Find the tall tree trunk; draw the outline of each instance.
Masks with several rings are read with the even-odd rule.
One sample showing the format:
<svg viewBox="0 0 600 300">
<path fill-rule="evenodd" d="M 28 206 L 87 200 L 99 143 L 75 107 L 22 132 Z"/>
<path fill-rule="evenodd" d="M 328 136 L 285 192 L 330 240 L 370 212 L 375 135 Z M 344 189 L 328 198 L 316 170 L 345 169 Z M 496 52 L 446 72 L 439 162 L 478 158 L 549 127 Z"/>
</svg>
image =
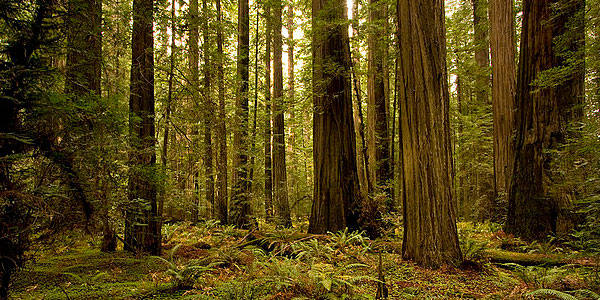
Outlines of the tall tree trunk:
<svg viewBox="0 0 600 300">
<path fill-rule="evenodd" d="M 313 126 L 314 193 L 308 232 L 315 233 L 335 232 L 347 228 L 354 230 L 359 228 L 358 221 L 361 208 L 362 196 L 359 184 L 356 161 L 356 145 L 352 111 L 350 76 L 350 62 L 348 28 L 345 24 L 347 9 L 345 0 L 312 0 L 313 34 L 312 38 L 313 70 L 313 99 L 314 103 Z"/>
<path fill-rule="evenodd" d="M 194 108 L 194 112 L 197 112 L 197 103 L 199 103 L 199 87 L 200 89 L 199 79 L 199 19 L 198 0 L 190 0 L 189 5 L 189 51 L 188 55 L 189 71 L 189 89 L 191 93 L 192 100 L 192 104 Z M 193 174 L 193 184 L 194 188 L 191 220 L 194 222 L 198 220 L 199 216 L 199 172 L 195 166 L 197 157 L 193 154 L 190 158 L 190 170 Z M 198 127 L 194 123 L 192 126 L 192 144 L 194 149 L 198 149 Z M 206 113 L 201 116 L 206 117 Z"/>
<path fill-rule="evenodd" d="M 210 206 L 210 217 L 212 218 L 216 216 L 214 200 L 215 196 L 215 184 L 213 168 L 213 162 L 212 129 L 214 117 L 214 105 L 212 100 L 210 87 L 211 83 L 211 73 L 212 67 L 210 59 L 211 55 L 210 38 L 210 29 L 208 24 L 209 8 L 207 4 L 207 0 L 203 0 L 203 10 L 204 14 L 203 23 L 203 42 L 204 68 L 203 70 L 204 76 L 203 97 L 205 101 L 204 132 L 204 140 L 205 144 L 204 155 L 205 178 L 206 192 L 206 201 Z"/>
<path fill-rule="evenodd" d="M 351 56 L 352 58 L 352 63 L 351 67 L 352 71 L 352 80 L 354 93 L 353 102 L 353 118 L 355 129 L 355 135 L 359 135 L 358 144 L 360 153 L 357 157 L 357 165 L 360 184 L 364 199 L 371 193 L 371 186 L 372 186 L 369 173 L 367 169 L 368 158 L 367 147 L 364 130 L 364 123 L 362 111 L 361 90 L 360 51 L 357 46 L 352 48 Z M 358 4 L 359 1 L 353 1 L 352 13 L 353 17 L 352 22 L 353 38 L 358 39 L 359 35 Z"/>
<path fill-rule="evenodd" d="M 449 106 L 446 67 L 444 8 L 444 0 L 399 0 L 397 8 L 399 23 L 400 45 L 399 54 L 400 60 L 399 77 L 401 88 L 399 98 L 401 117 L 401 136 L 400 147 L 403 157 L 404 196 L 403 201 L 404 222 L 403 257 L 414 261 L 423 266 L 432 267 L 439 267 L 444 264 L 461 261 L 461 257 L 455 220 L 456 218 L 452 196 L 452 163 L 450 145 Z"/>
<path fill-rule="evenodd" d="M 288 34 L 287 44 L 288 64 L 287 74 L 288 78 L 288 103 L 287 107 L 289 114 L 289 121 L 288 125 L 290 133 L 288 147 L 288 160 L 292 165 L 296 165 L 299 163 L 295 152 L 296 148 L 296 137 L 297 123 L 295 99 L 294 53 L 294 34 L 293 32 L 295 28 L 294 23 L 294 0 L 288 2 L 287 9 L 287 22 L 286 27 Z M 296 195 L 296 199 L 299 199 L 298 195 L 300 184 L 298 176 L 298 169 L 293 169 L 290 173 L 290 178 L 292 189 L 292 195 Z"/>
<path fill-rule="evenodd" d="M 490 79 L 488 74 L 490 65 L 489 54 L 489 48 L 490 44 L 488 34 L 487 6 L 488 6 L 487 0 L 471 0 L 473 9 L 473 22 L 474 30 L 475 52 L 475 59 L 479 68 L 479 69 L 476 75 L 476 91 L 477 103 L 484 104 L 489 104 L 489 91 Z"/>
<path fill-rule="evenodd" d="M 386 60 L 385 54 L 386 40 L 384 6 L 387 4 L 380 0 L 370 0 L 369 15 L 369 20 L 371 27 L 368 37 L 368 96 L 367 117 L 368 129 L 369 173 L 374 185 L 375 197 L 380 198 L 380 196 L 387 200 L 390 198 L 390 183 L 389 136 L 387 109 L 388 104 L 384 74 L 384 60 Z M 387 210 L 391 210 L 390 206 Z"/>
<path fill-rule="evenodd" d="M 528 240 L 543 239 L 552 232 L 556 232 L 557 219 L 559 212 L 561 195 L 551 193 L 551 183 L 557 180 L 552 171 L 552 158 L 548 150 L 556 149 L 566 141 L 567 126 L 573 120 L 581 116 L 581 107 L 583 92 L 583 68 L 581 64 L 569 65 L 569 59 L 575 58 L 582 59 L 581 53 L 583 45 L 583 15 L 584 1 L 556 0 L 526 0 L 523 4 L 523 21 L 515 107 L 517 112 L 515 116 L 516 128 L 514 169 L 509 194 L 507 220 L 505 227 L 507 232 Z M 550 82 L 539 81 L 540 73 L 557 67 L 565 71 L 564 78 Z"/>
<path fill-rule="evenodd" d="M 249 68 L 249 5 L 248 0 L 238 0 L 238 40 L 237 63 L 237 83 L 238 89 L 235 113 L 237 126 L 234 132 L 234 173 L 230 215 L 231 219 L 231 223 L 241 228 L 247 228 L 251 227 L 250 220 L 251 209 L 249 199 L 249 191 L 248 172 L 249 168 L 248 163 L 248 117 L 249 113 L 248 104 Z"/>
<path fill-rule="evenodd" d="M 227 224 L 228 220 L 228 214 L 227 171 L 227 145 L 226 124 L 225 101 L 224 71 L 223 68 L 223 35 L 222 30 L 223 24 L 222 19 L 221 4 L 221 0 L 216 0 L 217 18 L 217 75 L 218 95 L 219 107 L 217 127 L 217 141 L 219 152 L 217 159 L 218 172 L 217 173 L 217 195 L 216 208 L 217 218 L 222 225 Z"/>
<path fill-rule="evenodd" d="M 271 138 L 272 137 L 271 126 L 271 34 L 272 30 L 271 26 L 271 9 L 270 4 L 266 4 L 265 7 L 266 31 L 265 69 L 265 125 L 264 140 L 265 162 L 265 212 L 267 221 L 270 221 L 273 216 L 273 193 L 272 170 Z"/>
<path fill-rule="evenodd" d="M 175 53 L 176 47 L 175 43 L 176 31 L 176 19 L 175 0 L 172 0 L 171 5 L 171 17 L 170 22 L 171 30 L 169 66 L 168 83 L 168 92 L 165 113 L 165 120 L 163 142 L 161 156 L 161 163 L 163 172 L 167 173 L 167 161 L 169 137 L 170 125 L 171 106 L 173 102 L 173 85 L 174 79 L 175 57 Z M 165 184 L 162 185 L 158 206 L 158 214 L 162 217 L 164 209 L 164 205 L 166 198 Z"/>
<path fill-rule="evenodd" d="M 148 252 L 154 255 L 159 255 L 161 248 L 160 218 L 158 214 L 154 168 L 156 157 L 154 149 L 155 144 L 154 103 L 154 73 L 153 40 L 153 0 L 134 0 L 133 7 L 132 61 L 129 112 L 130 111 L 129 127 L 131 151 L 130 156 L 130 172 L 128 190 L 129 207 L 126 212 L 125 225 L 125 250 Z"/>
<path fill-rule="evenodd" d="M 273 101 L 273 173 L 275 212 L 277 225 L 283 227 L 291 227 L 290 209 L 289 208 L 287 186 L 286 154 L 285 141 L 284 113 L 283 80 L 282 51 L 283 53 L 282 26 L 282 17 L 283 3 L 279 0 L 273 2 L 274 7 L 273 24 L 273 34 L 274 78 Z"/>
<path fill-rule="evenodd" d="M 496 201 L 494 209 L 498 209 L 500 204 L 506 202 L 512 171 L 514 155 L 514 144 L 513 140 L 516 82 L 513 16 L 513 0 L 491 0 L 489 12 L 492 67 L 492 86 L 493 130 L 494 168 L 495 183 L 494 188 Z"/>
<path fill-rule="evenodd" d="M 257 125 L 258 99 L 258 60 L 259 44 L 260 40 L 259 35 L 259 13 L 258 4 L 256 4 L 256 10 L 255 37 L 255 45 L 254 68 L 254 88 L 253 121 L 251 136 L 251 140 L 249 172 L 249 184 L 248 189 L 253 195 L 253 188 L 255 164 L 256 143 Z"/>
</svg>

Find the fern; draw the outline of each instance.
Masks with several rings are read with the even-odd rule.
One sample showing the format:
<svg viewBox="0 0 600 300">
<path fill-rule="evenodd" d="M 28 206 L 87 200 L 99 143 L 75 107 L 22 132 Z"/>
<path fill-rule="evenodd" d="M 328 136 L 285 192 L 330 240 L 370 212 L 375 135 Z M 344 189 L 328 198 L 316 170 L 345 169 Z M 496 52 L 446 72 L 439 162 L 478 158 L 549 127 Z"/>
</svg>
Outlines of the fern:
<svg viewBox="0 0 600 300">
<path fill-rule="evenodd" d="M 563 300 L 579 300 L 579 299 L 567 293 L 551 289 L 539 289 L 537 290 L 536 290 L 526 294 L 527 296 L 538 297 L 542 297 L 544 298 L 548 296 L 551 296 L 558 299 Z"/>
</svg>

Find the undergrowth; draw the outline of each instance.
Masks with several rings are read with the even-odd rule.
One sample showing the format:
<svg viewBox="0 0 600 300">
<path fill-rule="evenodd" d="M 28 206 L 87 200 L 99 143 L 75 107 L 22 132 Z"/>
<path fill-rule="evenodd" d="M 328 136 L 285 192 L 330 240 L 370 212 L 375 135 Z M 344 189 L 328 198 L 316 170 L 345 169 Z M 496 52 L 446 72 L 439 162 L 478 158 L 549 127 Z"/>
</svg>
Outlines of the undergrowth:
<svg viewBox="0 0 600 300">
<path fill-rule="evenodd" d="M 163 230 L 163 254 L 159 257 L 137 257 L 125 252 L 101 253 L 92 245 L 81 243 L 60 252 L 47 250 L 36 253 L 37 259 L 21 270 L 11 288 L 13 299 L 354 299 L 375 299 L 378 283 L 383 279 L 391 299 L 511 299 L 557 297 L 568 295 L 579 300 L 599 292 L 590 276 L 594 274 L 594 265 L 573 260 L 555 249 L 560 247 L 531 243 L 527 244 L 502 233 L 498 224 L 459 223 L 460 244 L 466 262 L 461 266 L 445 266 L 437 270 L 424 269 L 402 259 L 401 240 L 397 230 L 389 230 L 378 240 L 369 240 L 364 233 L 343 231 L 321 235 L 307 235 L 295 229 L 273 230 L 268 232 L 240 230 L 213 222 L 194 224 L 184 222 L 165 226 Z M 537 264 L 525 265 L 513 262 L 496 263 L 497 258 L 522 262 L 523 256 Z M 504 249 L 505 244 L 519 245 L 526 244 L 529 249 L 516 248 Z M 379 253 L 383 259 L 379 268 Z M 559 263 L 551 266 L 548 261 Z"/>
</svg>

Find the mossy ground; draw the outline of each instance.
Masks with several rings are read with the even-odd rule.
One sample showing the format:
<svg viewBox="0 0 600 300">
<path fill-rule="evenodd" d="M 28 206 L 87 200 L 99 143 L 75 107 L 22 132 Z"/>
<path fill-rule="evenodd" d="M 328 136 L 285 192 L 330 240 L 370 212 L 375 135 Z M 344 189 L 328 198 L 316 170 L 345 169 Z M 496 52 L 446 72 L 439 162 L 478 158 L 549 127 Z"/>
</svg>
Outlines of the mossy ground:
<svg viewBox="0 0 600 300">
<path fill-rule="evenodd" d="M 40 252 L 15 277 L 11 289 L 11 299 L 375 299 L 379 276 L 379 252 L 381 252 L 381 267 L 390 299 L 517 299 L 530 298 L 527 293 L 540 287 L 565 291 L 580 289 L 598 291 L 598 269 L 594 259 L 568 255 L 564 249 L 540 244 L 527 244 L 505 235 L 493 224 L 482 225 L 467 223 L 459 223 L 462 248 L 467 262 L 459 266 L 448 266 L 435 270 L 421 268 L 401 258 L 401 230 L 392 230 L 376 242 L 357 234 L 344 232 L 319 236 L 302 234 L 297 230 L 275 230 L 266 226 L 267 230 L 250 232 L 208 222 L 196 225 L 185 223 L 165 226 L 163 234 L 165 242 L 162 257 L 138 256 L 121 251 L 110 253 L 101 253 L 95 245 L 81 242 L 52 251 L 48 250 Z"/>
</svg>

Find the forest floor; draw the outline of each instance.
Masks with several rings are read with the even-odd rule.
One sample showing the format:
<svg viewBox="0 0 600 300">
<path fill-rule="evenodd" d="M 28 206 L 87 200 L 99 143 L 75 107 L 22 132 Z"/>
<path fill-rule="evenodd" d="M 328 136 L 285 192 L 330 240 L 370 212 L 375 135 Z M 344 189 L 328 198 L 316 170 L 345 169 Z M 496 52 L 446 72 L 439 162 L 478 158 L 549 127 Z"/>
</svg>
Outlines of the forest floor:
<svg viewBox="0 0 600 300">
<path fill-rule="evenodd" d="M 600 279 L 599 260 L 570 250 L 557 244 L 539 243 L 528 244 L 503 233 L 497 224 L 479 224 L 460 222 L 458 226 L 465 262 L 459 266 L 448 266 L 435 270 L 421 268 L 401 258 L 401 229 L 395 226 L 382 237 L 373 241 L 358 233 L 341 232 L 327 235 L 307 235 L 298 229 L 276 230 L 265 225 L 263 231 L 240 230 L 208 221 L 194 225 L 190 223 L 165 224 L 163 230 L 164 248 L 162 257 L 136 256 L 122 251 L 103 253 L 98 250 L 97 244 L 79 235 L 65 236 L 59 244 L 30 254 L 32 260 L 16 274 L 10 290 L 12 299 L 375 299 L 378 287 L 383 280 L 390 299 L 554 299 L 599 299 Z"/>
</svg>

